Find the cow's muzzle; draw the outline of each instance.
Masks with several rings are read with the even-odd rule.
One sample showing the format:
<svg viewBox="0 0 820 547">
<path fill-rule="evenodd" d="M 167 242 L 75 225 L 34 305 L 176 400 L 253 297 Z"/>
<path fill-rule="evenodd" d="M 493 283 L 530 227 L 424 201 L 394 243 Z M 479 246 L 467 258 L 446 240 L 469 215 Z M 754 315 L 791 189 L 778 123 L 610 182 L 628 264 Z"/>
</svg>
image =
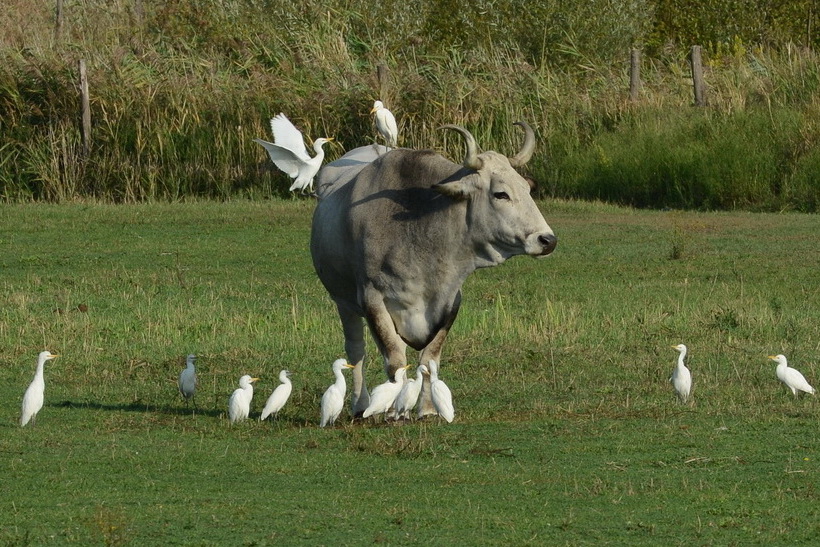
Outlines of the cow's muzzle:
<svg viewBox="0 0 820 547">
<path fill-rule="evenodd" d="M 544 256 L 548 255 L 554 251 L 557 245 L 557 237 L 552 233 L 546 233 L 538 236 L 537 241 L 541 246 L 542 250 L 539 256 Z"/>
</svg>

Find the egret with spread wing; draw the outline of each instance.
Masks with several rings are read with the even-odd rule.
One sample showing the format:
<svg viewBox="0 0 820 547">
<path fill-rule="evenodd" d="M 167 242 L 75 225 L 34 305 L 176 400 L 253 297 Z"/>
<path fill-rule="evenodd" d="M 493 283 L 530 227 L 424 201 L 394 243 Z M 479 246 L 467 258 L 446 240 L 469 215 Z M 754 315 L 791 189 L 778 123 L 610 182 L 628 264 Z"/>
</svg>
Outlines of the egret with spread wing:
<svg viewBox="0 0 820 547">
<path fill-rule="evenodd" d="M 275 166 L 295 180 L 288 190 L 293 191 L 298 190 L 303 193 L 307 191 L 313 193 L 313 179 L 321 167 L 324 157 L 323 145 L 334 140 L 330 138 L 320 138 L 315 141 L 313 147 L 316 154 L 312 159 L 304 144 L 304 139 L 302 134 L 282 112 L 271 120 L 271 127 L 274 137 L 274 144 L 260 139 L 253 139 L 266 149 Z"/>
</svg>

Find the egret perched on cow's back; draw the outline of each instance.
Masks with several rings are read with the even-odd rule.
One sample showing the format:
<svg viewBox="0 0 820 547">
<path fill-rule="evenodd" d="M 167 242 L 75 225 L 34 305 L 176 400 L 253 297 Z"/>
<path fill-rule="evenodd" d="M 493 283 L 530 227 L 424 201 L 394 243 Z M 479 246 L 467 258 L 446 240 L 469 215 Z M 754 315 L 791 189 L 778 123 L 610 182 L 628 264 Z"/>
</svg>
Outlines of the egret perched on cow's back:
<svg viewBox="0 0 820 547">
<path fill-rule="evenodd" d="M 691 372 L 684 364 L 684 359 L 687 353 L 687 347 L 681 344 L 671 346 L 679 352 L 677 363 L 669 380 L 676 391 L 681 403 L 687 403 L 690 396 L 692 384 Z"/>
<path fill-rule="evenodd" d="M 234 391 L 229 400 L 228 413 L 230 422 L 233 423 L 247 419 L 250 413 L 250 406 L 252 401 L 254 389 L 252 383 L 260 379 L 249 375 L 243 375 L 239 381 L 239 388 Z"/>
<path fill-rule="evenodd" d="M 406 365 L 397 369 L 394 375 L 394 381 L 389 380 L 375 387 L 370 394 L 370 402 L 362 416 L 364 418 L 374 415 L 386 413 L 394 403 L 404 385 L 407 370 L 410 365 Z"/>
<path fill-rule="evenodd" d="M 33 425 L 36 421 L 36 416 L 43 406 L 44 402 L 44 391 L 45 387 L 44 376 L 44 366 L 46 361 L 56 358 L 58 354 L 52 354 L 48 351 L 43 351 L 38 356 L 36 371 L 33 380 L 25 392 L 22 403 L 20 423 L 21 427 L 32 421 Z"/>
<path fill-rule="evenodd" d="M 451 392 L 449 388 L 443 381 L 438 378 L 438 365 L 435 360 L 430 360 L 428 364 L 431 385 L 432 401 L 437 413 L 449 423 L 453 421 L 454 417 L 454 409 Z"/>
<path fill-rule="evenodd" d="M 194 407 L 196 409 L 195 393 L 198 382 L 194 362 L 197 357 L 193 354 L 189 354 L 186 359 L 186 368 L 181 371 L 178 380 L 178 387 L 180 394 L 184 397 L 187 408 L 189 399 L 193 401 Z"/>
<path fill-rule="evenodd" d="M 397 147 L 398 129 L 397 124 L 394 116 L 391 111 L 386 108 L 381 100 L 376 100 L 370 112 L 371 114 L 375 113 L 375 124 L 378 131 L 385 139 L 387 147 L 393 148 Z"/>
<path fill-rule="evenodd" d="M 287 401 L 291 394 L 292 390 L 292 384 L 290 378 L 291 373 L 287 370 L 281 370 L 279 376 L 280 384 L 274 390 L 268 399 L 262 412 L 260 417 L 260 421 L 264 420 L 272 414 L 275 415 L 280 411 Z"/>
<path fill-rule="evenodd" d="M 417 403 L 422 387 L 424 375 L 430 373 L 425 365 L 420 365 L 417 369 L 415 379 L 409 379 L 405 380 L 404 384 L 394 403 L 394 419 L 408 419 L 412 410 Z"/>
<path fill-rule="evenodd" d="M 781 354 L 767 356 L 777 363 L 776 372 L 776 377 L 790 389 L 796 398 L 801 391 L 811 394 L 815 394 L 815 390 L 806 380 L 804 376 L 797 370 L 788 366 L 786 357 Z"/>
<path fill-rule="evenodd" d="M 313 192 L 313 179 L 321 167 L 324 157 L 323 145 L 334 140 L 330 138 L 320 138 L 315 140 L 313 147 L 316 155 L 311 158 L 304 144 L 304 139 L 302 134 L 282 112 L 271 120 L 271 127 L 274 137 L 274 144 L 260 139 L 253 139 L 266 149 L 275 166 L 295 180 L 288 190 L 293 191 L 298 190 L 304 193 L 308 191 Z"/>
<path fill-rule="evenodd" d="M 332 365 L 332 369 L 335 377 L 335 381 L 324 393 L 321 400 L 321 414 L 320 427 L 324 427 L 327 425 L 333 425 L 343 409 L 346 390 L 346 382 L 342 369 L 355 367 L 347 362 L 346 359 L 337 359 Z"/>
</svg>

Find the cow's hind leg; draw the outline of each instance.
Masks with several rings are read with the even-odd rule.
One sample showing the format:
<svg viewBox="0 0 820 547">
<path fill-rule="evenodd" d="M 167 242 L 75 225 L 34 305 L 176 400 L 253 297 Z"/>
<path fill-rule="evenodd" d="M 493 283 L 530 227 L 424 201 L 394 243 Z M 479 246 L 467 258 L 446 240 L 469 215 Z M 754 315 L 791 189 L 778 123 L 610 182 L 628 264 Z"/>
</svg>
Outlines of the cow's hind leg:
<svg viewBox="0 0 820 547">
<path fill-rule="evenodd" d="M 351 399 L 351 413 L 358 418 L 362 414 L 369 404 L 369 395 L 366 384 L 365 371 L 365 358 L 364 323 L 362 317 L 342 304 L 337 302 L 337 308 L 342 324 L 345 340 L 345 351 L 349 363 L 354 365 L 353 374 L 353 387 Z"/>
</svg>

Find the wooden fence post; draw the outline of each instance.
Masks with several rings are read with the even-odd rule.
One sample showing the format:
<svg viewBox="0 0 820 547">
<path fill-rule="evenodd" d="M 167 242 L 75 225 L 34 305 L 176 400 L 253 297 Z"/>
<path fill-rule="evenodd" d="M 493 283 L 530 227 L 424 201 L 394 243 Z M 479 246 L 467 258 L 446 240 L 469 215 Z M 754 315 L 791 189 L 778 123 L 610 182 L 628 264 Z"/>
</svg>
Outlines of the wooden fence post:
<svg viewBox="0 0 820 547">
<path fill-rule="evenodd" d="M 706 88 L 703 76 L 702 60 L 701 55 L 701 46 L 696 45 L 691 47 L 690 60 L 694 91 L 694 100 L 696 106 L 704 106 L 707 104 L 706 95 Z"/>
<path fill-rule="evenodd" d="M 81 117 L 82 123 L 81 130 L 83 150 L 83 154 L 86 158 L 89 155 L 91 142 L 91 117 L 89 91 L 85 59 L 79 59 L 79 65 L 81 104 Z"/>
<path fill-rule="evenodd" d="M 641 86 L 640 73 L 640 50 L 636 49 L 632 49 L 630 59 L 630 99 L 633 103 L 638 100 Z"/>
<path fill-rule="evenodd" d="M 62 27 L 63 23 L 63 0 L 56 0 L 55 26 L 55 39 L 59 40 L 61 36 Z"/>
<path fill-rule="evenodd" d="M 143 17 L 143 11 L 144 13 L 143 7 L 142 0 L 134 0 L 133 12 L 136 22 L 138 26 L 142 25 Z"/>
<path fill-rule="evenodd" d="M 386 100 L 386 97 L 389 79 L 389 70 L 386 64 L 378 64 L 377 67 L 377 77 L 379 88 L 379 100 Z"/>
</svg>

